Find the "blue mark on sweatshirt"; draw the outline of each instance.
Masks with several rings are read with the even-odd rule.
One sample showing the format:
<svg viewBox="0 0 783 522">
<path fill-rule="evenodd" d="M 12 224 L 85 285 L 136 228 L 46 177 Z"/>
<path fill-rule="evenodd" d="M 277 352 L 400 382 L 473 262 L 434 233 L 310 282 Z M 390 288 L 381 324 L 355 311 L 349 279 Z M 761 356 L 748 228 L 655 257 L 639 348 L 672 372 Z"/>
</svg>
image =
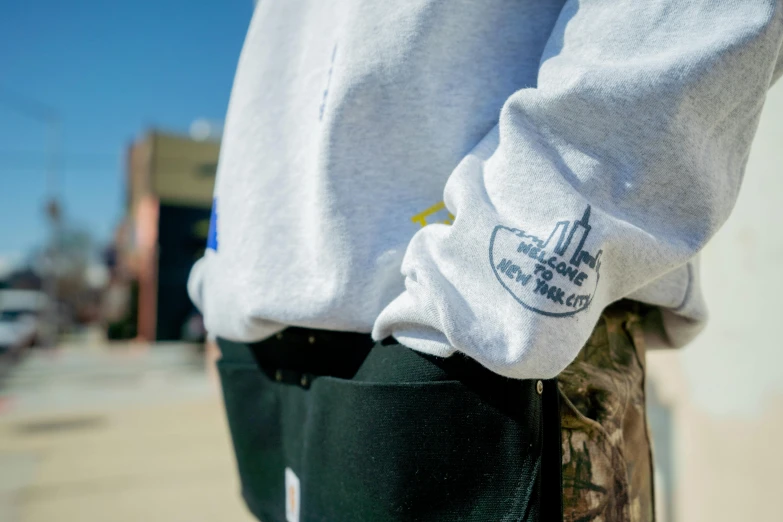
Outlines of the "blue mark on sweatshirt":
<svg viewBox="0 0 783 522">
<path fill-rule="evenodd" d="M 319 110 L 319 121 L 323 120 L 323 116 L 325 111 L 326 103 L 330 85 L 336 54 L 337 48 L 337 44 L 335 44 L 333 50 L 330 63 L 330 67 L 328 71 L 327 78 L 326 86 L 323 93 L 322 97 L 322 101 Z"/>
<path fill-rule="evenodd" d="M 568 317 L 587 309 L 591 303 L 600 278 L 601 249 L 594 255 L 584 248 L 592 227 L 590 223 L 591 207 L 588 205 L 582 217 L 576 221 L 565 220 L 557 222 L 546 240 L 523 230 L 497 225 L 491 234 L 489 249 L 489 261 L 497 279 L 513 298 L 526 309 L 550 317 Z"/>
<path fill-rule="evenodd" d="M 217 197 L 213 201 L 209 227 L 207 239 L 207 248 L 212 250 L 217 251 L 218 247 L 217 228 Z"/>
</svg>

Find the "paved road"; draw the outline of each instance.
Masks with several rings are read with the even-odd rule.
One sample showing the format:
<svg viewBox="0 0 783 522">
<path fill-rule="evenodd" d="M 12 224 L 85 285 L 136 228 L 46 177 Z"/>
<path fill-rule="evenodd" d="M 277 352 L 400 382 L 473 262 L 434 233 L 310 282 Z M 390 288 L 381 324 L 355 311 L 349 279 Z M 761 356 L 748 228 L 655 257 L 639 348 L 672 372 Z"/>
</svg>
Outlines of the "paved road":
<svg viewBox="0 0 783 522">
<path fill-rule="evenodd" d="M 187 345 L 161 345 L 144 348 L 75 341 L 54 352 L 34 351 L 0 381 L 0 522 L 88 522 L 227 521 L 248 522 L 252 520 L 240 500 L 228 436 L 216 384 L 208 378 L 203 357 Z"/>
</svg>

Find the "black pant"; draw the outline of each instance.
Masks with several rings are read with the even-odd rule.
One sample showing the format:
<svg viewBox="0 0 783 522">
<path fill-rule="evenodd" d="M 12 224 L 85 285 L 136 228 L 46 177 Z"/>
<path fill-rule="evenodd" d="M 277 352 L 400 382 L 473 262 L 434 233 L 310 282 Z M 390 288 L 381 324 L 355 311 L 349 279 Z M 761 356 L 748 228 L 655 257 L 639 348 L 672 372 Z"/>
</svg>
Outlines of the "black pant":
<svg viewBox="0 0 783 522">
<path fill-rule="evenodd" d="M 304 522 L 443 521 L 509 521 L 562 520 L 560 468 L 560 435 L 556 381 L 543 381 L 543 393 L 539 393 L 537 381 L 510 380 L 496 375 L 461 354 L 445 359 L 424 355 L 395 343 L 374 343 L 365 335 L 288 328 L 283 334 L 253 345 L 219 341 L 223 356 L 219 363 L 225 401 L 245 499 L 252 513 L 264 522 L 285 522 L 287 495 L 284 476 L 288 467 L 299 479 L 299 521 Z"/>
</svg>

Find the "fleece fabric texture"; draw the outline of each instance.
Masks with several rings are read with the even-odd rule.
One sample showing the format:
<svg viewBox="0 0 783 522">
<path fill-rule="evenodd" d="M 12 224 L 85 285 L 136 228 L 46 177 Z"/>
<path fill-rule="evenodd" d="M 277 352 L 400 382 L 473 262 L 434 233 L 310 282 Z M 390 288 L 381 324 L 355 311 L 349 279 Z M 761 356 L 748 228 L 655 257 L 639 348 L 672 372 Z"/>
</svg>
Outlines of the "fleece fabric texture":
<svg viewBox="0 0 783 522">
<path fill-rule="evenodd" d="M 649 332 L 668 345 L 681 346 L 696 334 L 707 318 L 699 284 L 697 253 L 726 220 L 735 202 L 766 91 L 782 72 L 783 8 L 780 0 L 622 0 L 518 0 L 382 2 L 367 0 L 266 0 L 258 4 L 241 55 L 230 102 L 216 183 L 214 234 L 207 255 L 193 269 L 189 287 L 211 334 L 238 341 L 259 341 L 287 325 L 372 333 L 377 340 L 391 335 L 413 349 L 443 357 L 462 351 L 497 373 L 514 378 L 552 378 L 575 357 L 607 304 L 628 297 L 660 308 Z"/>
</svg>

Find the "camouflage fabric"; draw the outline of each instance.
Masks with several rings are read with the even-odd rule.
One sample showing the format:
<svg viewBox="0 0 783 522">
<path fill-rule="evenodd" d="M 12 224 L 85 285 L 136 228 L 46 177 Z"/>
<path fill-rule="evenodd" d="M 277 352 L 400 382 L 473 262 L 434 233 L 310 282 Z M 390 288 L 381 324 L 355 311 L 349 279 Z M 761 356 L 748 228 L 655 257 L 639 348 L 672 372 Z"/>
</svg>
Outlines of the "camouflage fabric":
<svg viewBox="0 0 783 522">
<path fill-rule="evenodd" d="M 606 310 L 591 337 L 576 359 L 558 378 L 561 396 L 561 425 L 564 520 L 568 522 L 645 522 L 654 520 L 653 483 L 650 441 L 646 421 L 644 382 L 645 376 L 645 357 L 639 305 L 622 301 Z"/>
</svg>

